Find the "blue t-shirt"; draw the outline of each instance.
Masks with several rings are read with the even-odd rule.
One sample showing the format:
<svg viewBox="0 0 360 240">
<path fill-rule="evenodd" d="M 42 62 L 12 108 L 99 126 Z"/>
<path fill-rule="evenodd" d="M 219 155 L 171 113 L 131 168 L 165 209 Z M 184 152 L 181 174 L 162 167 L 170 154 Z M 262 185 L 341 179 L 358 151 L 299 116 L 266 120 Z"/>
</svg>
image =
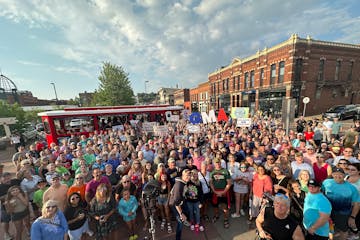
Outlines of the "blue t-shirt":
<svg viewBox="0 0 360 240">
<path fill-rule="evenodd" d="M 303 223 L 306 229 L 309 229 L 317 220 L 320 216 L 320 212 L 326 214 L 330 215 L 332 209 L 331 204 L 327 198 L 321 193 L 314 194 L 310 193 L 308 193 L 305 198 L 304 206 Z M 317 229 L 316 228 L 315 234 L 325 237 L 329 236 L 329 222 L 326 222 L 325 224 Z"/>
<path fill-rule="evenodd" d="M 360 202 L 360 197 L 358 192 L 356 188 L 351 184 L 347 182 L 341 183 L 342 184 L 336 183 L 334 179 L 327 179 L 322 183 L 322 188 L 326 196 L 329 200 L 331 202 L 333 211 L 343 215 L 349 215 L 351 214 L 352 204 L 354 202 Z"/>
<path fill-rule="evenodd" d="M 61 211 L 58 210 L 55 215 L 53 219 L 42 219 L 40 216 L 39 218 L 35 220 L 31 227 L 31 240 L 62 240 L 64 239 L 64 235 L 67 233 L 68 229 L 68 225 L 66 219 L 64 215 Z"/>
</svg>

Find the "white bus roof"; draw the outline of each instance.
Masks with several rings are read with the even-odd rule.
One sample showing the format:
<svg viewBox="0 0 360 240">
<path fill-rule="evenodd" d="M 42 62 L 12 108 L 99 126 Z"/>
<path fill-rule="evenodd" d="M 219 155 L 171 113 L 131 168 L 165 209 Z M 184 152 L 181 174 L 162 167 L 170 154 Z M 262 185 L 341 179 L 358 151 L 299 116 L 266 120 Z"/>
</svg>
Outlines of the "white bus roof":
<svg viewBox="0 0 360 240">
<path fill-rule="evenodd" d="M 70 111 L 60 110 L 54 111 L 50 111 L 42 112 L 38 113 L 38 116 L 42 117 L 43 116 L 70 116 L 89 115 L 112 115 L 126 113 L 130 112 L 133 113 L 140 113 L 156 111 L 174 111 L 181 110 L 184 108 L 180 106 L 172 106 L 156 107 L 152 107 L 150 106 L 146 108 L 134 108 L 112 109 L 100 109 L 90 110 Z"/>
</svg>

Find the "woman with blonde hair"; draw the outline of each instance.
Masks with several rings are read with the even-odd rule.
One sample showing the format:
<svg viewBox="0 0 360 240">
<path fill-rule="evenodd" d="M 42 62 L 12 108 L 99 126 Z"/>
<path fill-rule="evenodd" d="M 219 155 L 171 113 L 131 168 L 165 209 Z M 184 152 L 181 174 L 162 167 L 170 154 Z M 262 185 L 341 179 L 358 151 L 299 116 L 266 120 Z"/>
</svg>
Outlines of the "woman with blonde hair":
<svg viewBox="0 0 360 240">
<path fill-rule="evenodd" d="M 31 227 L 31 240 L 64 240 L 66 234 L 68 230 L 68 225 L 65 217 L 63 213 L 59 210 L 58 206 L 58 202 L 54 200 L 49 200 L 44 203 L 42 210 L 42 216 L 38 218 L 34 222 Z"/>
<path fill-rule="evenodd" d="M 30 227 L 29 208 L 28 210 L 29 205 L 29 201 L 27 196 L 20 187 L 21 186 L 13 186 L 8 189 L 7 196 L 5 201 L 5 205 L 6 211 L 10 216 L 15 226 L 16 231 L 16 235 L 15 240 L 19 240 L 21 239 L 22 231 L 22 226 L 25 225 L 27 232 L 28 235 L 29 233 Z"/>
<path fill-rule="evenodd" d="M 136 198 L 139 199 L 140 195 L 141 195 L 142 183 L 142 178 L 143 168 L 139 159 L 137 159 L 133 161 L 131 168 L 128 173 L 129 178 L 130 176 L 131 181 L 137 188 Z"/>
<path fill-rule="evenodd" d="M 96 221 L 96 239 L 113 239 L 109 234 L 114 228 L 116 224 L 116 218 L 115 214 L 116 208 L 116 202 L 112 195 L 112 190 L 105 184 L 103 183 L 98 186 L 96 190 L 95 197 L 91 200 L 90 205 L 90 209 L 89 213 Z"/>
<path fill-rule="evenodd" d="M 306 193 L 308 193 L 308 183 L 310 179 L 310 174 L 308 170 L 301 170 L 299 173 L 298 178 L 299 184 L 300 182 L 301 190 L 302 190 Z"/>
</svg>

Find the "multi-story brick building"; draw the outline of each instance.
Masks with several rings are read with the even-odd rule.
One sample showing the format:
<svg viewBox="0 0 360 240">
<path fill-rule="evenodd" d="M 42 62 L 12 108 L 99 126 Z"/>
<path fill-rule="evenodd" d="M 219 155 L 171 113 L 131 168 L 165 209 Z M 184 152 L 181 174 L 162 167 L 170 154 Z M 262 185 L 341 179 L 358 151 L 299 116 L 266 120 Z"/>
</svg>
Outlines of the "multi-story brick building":
<svg viewBox="0 0 360 240">
<path fill-rule="evenodd" d="M 230 107 L 243 106 L 249 106 L 252 112 L 259 110 L 281 113 L 284 99 L 292 99 L 292 109 L 295 109 L 295 114 L 301 113 L 303 108 L 302 98 L 307 97 L 311 100 L 307 105 L 306 110 L 307 115 L 320 113 L 332 106 L 342 104 L 360 103 L 360 45 L 314 40 L 309 37 L 301 38 L 294 33 L 289 39 L 270 48 L 266 48 L 246 58 L 234 58 L 230 64 L 213 72 L 208 75 L 208 81 L 210 96 L 210 109 L 216 109 L 223 108 L 228 111 Z"/>
<path fill-rule="evenodd" d="M 180 90 L 176 90 L 173 95 L 174 95 L 174 105 L 181 106 L 185 107 L 183 108 L 189 110 L 191 108 L 190 103 L 190 90 L 188 89 L 178 89 Z"/>
</svg>

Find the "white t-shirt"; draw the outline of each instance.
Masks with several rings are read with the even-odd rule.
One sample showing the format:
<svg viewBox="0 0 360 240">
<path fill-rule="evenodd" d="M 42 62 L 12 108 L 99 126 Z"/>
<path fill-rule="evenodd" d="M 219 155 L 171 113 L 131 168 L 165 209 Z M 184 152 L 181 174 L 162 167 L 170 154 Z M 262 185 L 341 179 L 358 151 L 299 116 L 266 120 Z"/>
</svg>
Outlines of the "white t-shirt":
<svg viewBox="0 0 360 240">
<path fill-rule="evenodd" d="M 210 178 L 210 174 L 207 170 L 206 173 L 205 177 L 199 170 L 198 174 L 198 178 L 201 183 L 202 188 L 203 192 L 203 194 L 209 193 L 210 192 L 209 183 Z"/>
<path fill-rule="evenodd" d="M 237 170 L 232 176 L 232 178 L 233 180 L 240 177 L 244 179 L 244 181 L 242 181 L 243 180 L 237 181 L 233 181 L 233 188 L 234 192 L 239 193 L 245 194 L 249 192 L 249 184 L 245 182 L 245 181 L 250 182 L 252 182 L 253 175 L 252 173 L 248 171 L 244 172 L 240 170 Z"/>
</svg>

